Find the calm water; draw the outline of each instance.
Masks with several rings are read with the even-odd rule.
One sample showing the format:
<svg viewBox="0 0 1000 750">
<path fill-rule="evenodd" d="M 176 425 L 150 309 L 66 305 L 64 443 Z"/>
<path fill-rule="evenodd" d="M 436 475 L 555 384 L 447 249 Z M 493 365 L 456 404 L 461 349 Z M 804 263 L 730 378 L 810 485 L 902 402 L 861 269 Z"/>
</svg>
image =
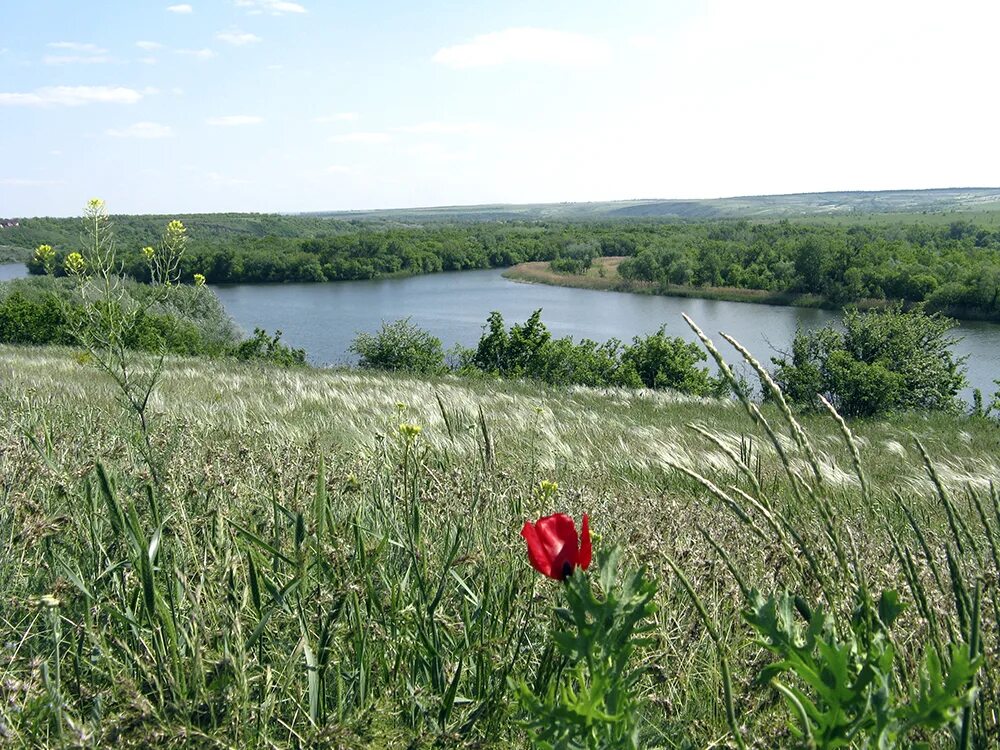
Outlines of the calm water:
<svg viewBox="0 0 1000 750">
<path fill-rule="evenodd" d="M 474 346 L 490 311 L 499 310 L 507 323 L 522 322 L 536 309 L 543 308 L 542 320 L 555 335 L 603 341 L 614 336 L 627 341 L 636 335 L 652 333 L 665 323 L 669 333 L 695 340 L 680 316 L 685 311 L 714 339 L 732 362 L 738 357 L 717 335 L 722 330 L 734 336 L 766 363 L 778 350 L 788 349 L 797 327 L 816 328 L 838 320 L 838 315 L 829 311 L 717 301 L 613 293 L 512 282 L 503 278 L 499 270 L 436 274 L 402 279 L 312 284 L 242 285 L 213 287 L 232 317 L 249 333 L 256 327 L 284 331 L 283 340 L 306 351 L 315 364 L 338 364 L 352 361 L 347 349 L 358 331 L 375 332 L 383 322 L 406 317 L 440 338 L 446 347 L 456 343 Z M 971 386 L 992 394 L 994 379 L 1000 377 L 1000 325 L 968 322 L 957 330 L 964 339 L 955 346 L 957 354 L 968 355 L 967 368 Z M 25 275 L 24 265 L 0 263 L 0 281 Z"/>
<path fill-rule="evenodd" d="M 507 323 L 522 322 L 536 309 L 542 308 L 542 320 L 554 335 L 603 340 L 613 337 L 628 341 L 635 335 L 652 333 L 665 323 L 669 333 L 696 340 L 680 316 L 687 312 L 720 346 L 721 351 L 734 362 L 739 355 L 717 336 L 720 330 L 733 335 L 765 363 L 780 350 L 789 348 L 797 327 L 816 328 L 839 320 L 834 312 L 799 308 L 594 291 L 514 282 L 503 278 L 500 269 L 437 274 L 401 279 L 318 284 L 242 285 L 214 288 L 233 318 L 249 332 L 256 326 L 282 330 L 288 343 L 305 349 L 314 363 L 342 363 L 351 361 L 347 349 L 358 331 L 376 332 L 382 322 L 406 317 L 440 338 L 446 347 L 458 342 L 469 347 L 478 341 L 489 312 L 499 310 Z M 962 341 L 956 345 L 956 353 L 969 356 L 967 367 L 970 384 L 989 394 L 995 390 L 993 379 L 1000 377 L 1000 324 L 962 323 Z"/>
<path fill-rule="evenodd" d="M 27 268 L 25 265 L 16 263 L 0 263 L 0 281 L 4 281 L 27 276 Z"/>
</svg>

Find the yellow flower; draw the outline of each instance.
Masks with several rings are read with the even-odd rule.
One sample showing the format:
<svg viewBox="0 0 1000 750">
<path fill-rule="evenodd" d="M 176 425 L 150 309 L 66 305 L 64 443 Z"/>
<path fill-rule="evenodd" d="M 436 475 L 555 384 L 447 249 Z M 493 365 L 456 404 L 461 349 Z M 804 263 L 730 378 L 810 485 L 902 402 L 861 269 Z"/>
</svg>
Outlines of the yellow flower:
<svg viewBox="0 0 1000 750">
<path fill-rule="evenodd" d="M 416 438 L 422 430 L 422 427 L 418 425 L 409 423 L 404 423 L 399 425 L 399 430 L 406 440 L 410 441 Z"/>
<path fill-rule="evenodd" d="M 102 199 L 97 198 L 93 198 L 88 201 L 87 207 L 89 211 L 96 212 L 100 211 L 104 209 L 105 203 Z"/>
<path fill-rule="evenodd" d="M 558 491 L 558 484 L 552 481 L 544 480 L 537 485 L 536 490 L 539 498 L 545 501 L 552 499 Z"/>
<path fill-rule="evenodd" d="M 71 252 L 66 258 L 64 262 L 64 267 L 67 273 L 73 275 L 81 275 L 85 269 L 86 265 L 85 258 L 78 252 Z"/>
<path fill-rule="evenodd" d="M 51 595 L 47 595 L 40 596 L 37 601 L 41 605 L 50 608 L 54 608 L 59 607 L 60 603 L 59 599 Z"/>
<path fill-rule="evenodd" d="M 185 234 L 186 229 L 181 221 L 177 220 L 171 220 L 167 226 L 167 234 L 176 236 Z"/>
<path fill-rule="evenodd" d="M 51 245 L 43 244 L 37 247 L 35 253 L 35 261 L 41 264 L 47 273 L 51 274 L 53 271 L 55 253 Z"/>
<path fill-rule="evenodd" d="M 155 254 L 154 248 L 150 246 L 142 247 L 142 252 L 144 256 L 147 261 L 151 261 Z"/>
<path fill-rule="evenodd" d="M 198 287 L 204 286 L 206 282 L 206 278 L 203 274 L 195 273 L 193 277 L 195 286 Z"/>
</svg>

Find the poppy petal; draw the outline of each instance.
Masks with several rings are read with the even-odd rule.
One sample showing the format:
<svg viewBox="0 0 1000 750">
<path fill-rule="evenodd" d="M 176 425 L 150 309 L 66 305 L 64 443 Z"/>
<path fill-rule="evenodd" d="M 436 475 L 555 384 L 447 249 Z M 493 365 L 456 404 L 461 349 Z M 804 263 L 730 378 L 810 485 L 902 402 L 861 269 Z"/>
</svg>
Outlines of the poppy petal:
<svg viewBox="0 0 1000 750">
<path fill-rule="evenodd" d="M 529 522 L 525 522 L 522 528 L 521 533 L 527 544 L 529 562 L 537 571 L 550 578 L 557 578 L 553 575 L 552 568 L 552 560 L 541 540 L 535 526 Z"/>
<path fill-rule="evenodd" d="M 589 528 L 589 523 L 588 514 L 583 514 L 580 546 L 578 558 L 578 564 L 581 569 L 586 570 L 590 566 L 592 555 L 592 546 Z"/>
<path fill-rule="evenodd" d="M 571 572 L 577 563 L 579 541 L 575 524 L 572 518 L 564 514 L 559 513 L 538 519 L 536 528 L 540 539 L 545 548 L 550 560 L 551 577 L 563 579 Z"/>
</svg>

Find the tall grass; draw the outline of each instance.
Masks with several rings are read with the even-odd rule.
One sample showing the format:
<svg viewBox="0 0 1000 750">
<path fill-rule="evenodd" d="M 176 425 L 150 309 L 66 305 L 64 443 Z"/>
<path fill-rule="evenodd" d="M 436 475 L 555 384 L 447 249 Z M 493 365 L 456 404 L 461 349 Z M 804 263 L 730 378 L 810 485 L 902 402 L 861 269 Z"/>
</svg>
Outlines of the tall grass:
<svg viewBox="0 0 1000 750">
<path fill-rule="evenodd" d="M 508 677 L 533 685 L 552 678 L 546 644 L 558 584 L 540 580 L 528 566 L 518 531 L 524 519 L 555 511 L 589 515 L 603 546 L 620 545 L 629 564 L 645 564 L 660 583 L 649 649 L 635 696 L 643 705 L 642 747 L 790 746 L 793 742 L 782 694 L 753 681 L 769 658 L 744 618 L 745 588 L 778 595 L 785 588 L 843 618 L 860 584 L 873 592 L 895 588 L 908 606 L 892 629 L 899 683 L 912 684 L 929 649 L 948 657 L 949 644 L 964 643 L 987 661 L 966 726 L 970 747 L 991 747 L 998 741 L 1000 686 L 996 685 L 1000 503 L 992 483 L 1000 479 L 995 428 L 985 423 L 913 416 L 886 423 L 843 424 L 830 416 L 800 419 L 776 406 L 737 405 L 642 392 L 558 390 L 533 385 L 258 368 L 218 362 L 168 360 L 151 407 L 157 414 L 151 439 L 165 470 L 153 484 L 110 385 L 66 350 L 0 348 L 0 514 L 0 737 L 15 746 L 433 747 L 528 747 Z M 933 747 L 953 747 L 964 740 L 943 728 L 924 737 Z M 542 478 L 560 482 L 554 502 L 533 491 Z M 400 432 L 401 423 L 423 426 L 418 435 Z"/>
</svg>

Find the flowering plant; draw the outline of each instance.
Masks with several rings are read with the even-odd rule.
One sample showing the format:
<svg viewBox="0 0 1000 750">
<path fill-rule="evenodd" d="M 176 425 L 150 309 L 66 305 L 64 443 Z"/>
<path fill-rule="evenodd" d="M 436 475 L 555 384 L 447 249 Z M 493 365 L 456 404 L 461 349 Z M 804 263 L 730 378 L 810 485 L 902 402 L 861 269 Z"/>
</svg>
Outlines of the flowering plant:
<svg viewBox="0 0 1000 750">
<path fill-rule="evenodd" d="M 584 514 L 579 536 L 570 516 L 558 513 L 524 524 L 521 533 L 526 542 L 530 565 L 547 577 L 565 582 L 562 593 L 566 606 L 555 610 L 558 625 L 546 658 L 539 666 L 533 689 L 524 680 L 514 683 L 520 704 L 530 717 L 522 724 L 531 731 L 536 748 L 634 749 L 639 747 L 639 702 L 634 694 L 644 671 L 634 660 L 637 650 L 649 645 L 650 617 L 655 611 L 655 584 L 645 578 L 643 570 L 618 578 L 618 550 L 598 555 L 596 577 L 601 596 L 596 595 L 589 574 L 592 552 L 588 516 Z"/>
</svg>

